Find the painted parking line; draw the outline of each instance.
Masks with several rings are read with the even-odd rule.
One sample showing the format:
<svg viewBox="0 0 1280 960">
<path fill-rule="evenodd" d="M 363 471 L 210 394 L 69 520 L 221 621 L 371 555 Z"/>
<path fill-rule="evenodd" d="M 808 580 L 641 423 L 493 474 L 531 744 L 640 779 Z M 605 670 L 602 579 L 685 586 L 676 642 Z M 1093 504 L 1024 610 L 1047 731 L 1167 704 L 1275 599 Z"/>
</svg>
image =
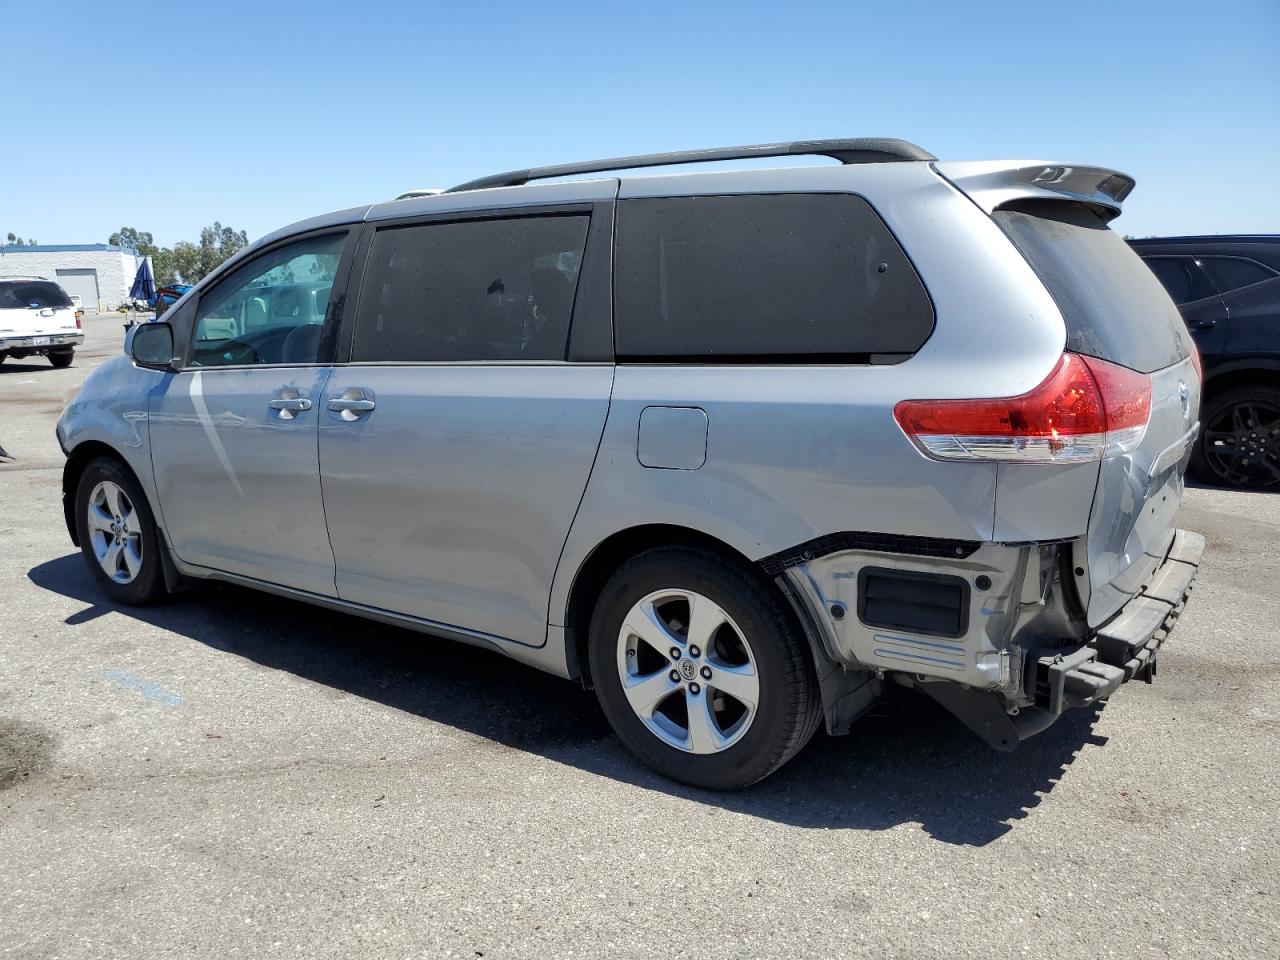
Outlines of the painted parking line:
<svg viewBox="0 0 1280 960">
<path fill-rule="evenodd" d="M 107 670 L 102 674 L 105 678 L 123 687 L 136 691 L 149 700 L 168 706 L 174 706 L 181 705 L 184 701 L 181 695 L 167 690 L 155 683 L 122 670 Z"/>
</svg>

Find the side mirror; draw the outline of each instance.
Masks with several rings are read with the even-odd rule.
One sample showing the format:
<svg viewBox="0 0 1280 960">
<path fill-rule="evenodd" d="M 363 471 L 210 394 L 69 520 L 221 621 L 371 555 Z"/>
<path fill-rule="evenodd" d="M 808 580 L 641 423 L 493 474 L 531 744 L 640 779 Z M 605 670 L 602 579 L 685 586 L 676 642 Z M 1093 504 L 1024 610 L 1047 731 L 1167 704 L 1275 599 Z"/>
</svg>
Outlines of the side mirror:
<svg viewBox="0 0 1280 960">
<path fill-rule="evenodd" d="M 170 323 L 159 321 L 136 324 L 132 327 L 131 336 L 127 349 L 134 362 L 143 367 L 162 370 L 175 370 L 174 343 L 173 331 Z"/>
</svg>

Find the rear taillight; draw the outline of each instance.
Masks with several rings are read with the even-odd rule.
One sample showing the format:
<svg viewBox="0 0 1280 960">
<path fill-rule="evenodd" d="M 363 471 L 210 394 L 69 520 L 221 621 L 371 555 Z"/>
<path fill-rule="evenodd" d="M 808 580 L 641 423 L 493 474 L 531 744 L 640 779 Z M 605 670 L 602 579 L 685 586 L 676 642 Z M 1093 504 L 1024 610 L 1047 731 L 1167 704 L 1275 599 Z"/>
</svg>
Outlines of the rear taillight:
<svg viewBox="0 0 1280 960">
<path fill-rule="evenodd" d="M 82 324 L 82 315 L 78 310 L 75 314 L 75 321 L 77 329 L 83 329 Z"/>
<path fill-rule="evenodd" d="M 1193 343 L 1190 351 L 1190 355 L 1197 377 L 1198 382 L 1203 383 L 1203 367 L 1201 355 L 1197 345 Z"/>
<path fill-rule="evenodd" d="M 1061 463 L 1090 461 L 1136 448 L 1145 432 L 1150 412 L 1151 384 L 1149 376 L 1102 360 L 1066 352 L 1050 374 L 1039 386 L 1020 396 L 995 399 L 902 401 L 895 408 L 895 418 L 907 435 L 927 457 L 943 460 Z"/>
</svg>

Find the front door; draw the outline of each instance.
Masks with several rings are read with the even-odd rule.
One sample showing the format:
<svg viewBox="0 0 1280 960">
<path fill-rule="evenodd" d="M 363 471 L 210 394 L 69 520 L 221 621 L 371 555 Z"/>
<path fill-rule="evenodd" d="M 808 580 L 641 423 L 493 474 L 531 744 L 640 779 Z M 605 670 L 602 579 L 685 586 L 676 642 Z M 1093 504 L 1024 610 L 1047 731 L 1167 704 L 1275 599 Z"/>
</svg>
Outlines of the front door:
<svg viewBox="0 0 1280 960">
<path fill-rule="evenodd" d="M 582 267 L 590 216 L 586 209 L 573 213 L 422 223 L 379 228 L 365 263 L 350 364 L 335 366 L 320 414 L 320 459 L 326 509 L 340 598 L 483 635 L 539 645 L 545 640 L 548 598 L 556 564 L 588 478 L 606 418 L 613 365 L 566 361 L 571 316 L 576 328 L 586 307 L 574 303 Z"/>
<path fill-rule="evenodd" d="M 347 232 L 326 233 L 281 244 L 245 263 L 199 297 L 183 367 L 150 402 L 150 439 L 164 527 L 179 558 L 188 563 L 323 595 L 334 595 L 334 562 L 326 531 L 317 459 L 317 425 L 324 388 L 331 371 L 331 326 L 337 312 L 328 310 L 336 279 L 347 266 L 342 258 Z"/>
</svg>

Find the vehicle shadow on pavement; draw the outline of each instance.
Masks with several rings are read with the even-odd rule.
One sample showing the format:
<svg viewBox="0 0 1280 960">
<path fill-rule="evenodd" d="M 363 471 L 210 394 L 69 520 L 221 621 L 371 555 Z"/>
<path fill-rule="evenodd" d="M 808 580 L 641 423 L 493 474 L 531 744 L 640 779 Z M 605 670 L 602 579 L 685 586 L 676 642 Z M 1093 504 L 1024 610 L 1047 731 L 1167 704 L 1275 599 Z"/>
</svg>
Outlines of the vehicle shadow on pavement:
<svg viewBox="0 0 1280 960">
<path fill-rule="evenodd" d="M 940 842 L 982 846 L 1005 834 L 1047 795 L 1084 746 L 1106 742 L 1092 733 L 1097 711 L 1075 711 L 1010 755 L 994 752 L 928 698 L 904 691 L 880 704 L 845 737 L 818 736 L 799 756 L 766 782 L 738 793 L 712 793 L 674 784 L 646 769 L 614 738 L 590 691 L 483 650 L 236 587 L 206 584 L 160 607 L 121 607 L 104 597 L 77 552 L 42 564 L 28 571 L 35 586 L 90 605 L 65 621 L 72 628 L 113 611 L 266 666 L 599 775 L 734 812 L 809 828 L 879 830 L 915 822 Z"/>
<path fill-rule="evenodd" d="M 36 358 L 16 360 L 9 358 L 0 364 L 0 377 L 27 373 L 48 371 L 53 368 L 45 357 L 34 357 Z"/>
</svg>

